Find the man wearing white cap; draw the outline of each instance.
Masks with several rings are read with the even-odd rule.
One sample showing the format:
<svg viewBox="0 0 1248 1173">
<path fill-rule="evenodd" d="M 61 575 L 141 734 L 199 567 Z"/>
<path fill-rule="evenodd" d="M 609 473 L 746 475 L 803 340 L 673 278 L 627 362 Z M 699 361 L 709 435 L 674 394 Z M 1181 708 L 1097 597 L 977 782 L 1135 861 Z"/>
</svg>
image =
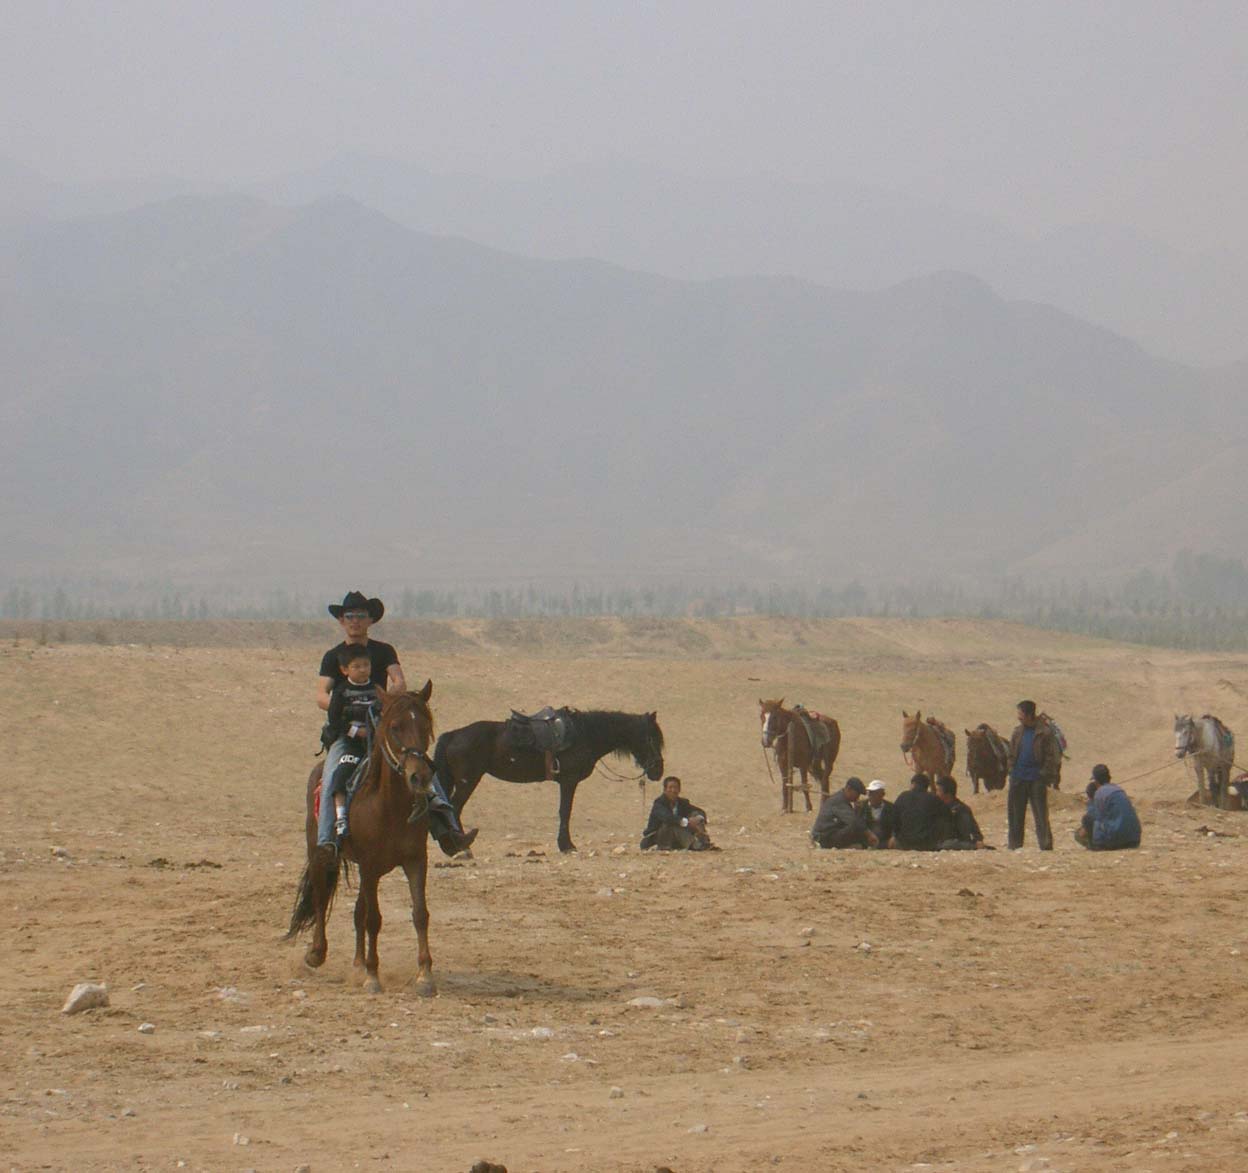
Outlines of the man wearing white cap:
<svg viewBox="0 0 1248 1173">
<path fill-rule="evenodd" d="M 886 848 L 895 835 L 896 824 L 893 803 L 885 799 L 886 785 L 881 779 L 874 779 L 867 785 L 866 792 L 867 803 L 863 811 L 867 824 L 877 837 L 876 848 Z"/>
</svg>

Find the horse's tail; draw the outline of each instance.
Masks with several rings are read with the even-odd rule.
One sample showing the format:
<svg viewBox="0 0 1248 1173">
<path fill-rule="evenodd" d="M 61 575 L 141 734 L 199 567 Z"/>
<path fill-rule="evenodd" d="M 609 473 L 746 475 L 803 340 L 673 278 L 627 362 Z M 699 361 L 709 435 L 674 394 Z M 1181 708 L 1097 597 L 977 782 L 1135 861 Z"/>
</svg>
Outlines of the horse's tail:
<svg viewBox="0 0 1248 1173">
<path fill-rule="evenodd" d="M 292 912 L 290 924 L 284 939 L 289 941 L 312 924 L 316 917 L 313 887 L 314 883 L 313 866 L 323 866 L 326 874 L 326 914 L 328 918 L 337 889 L 342 862 L 337 856 L 332 864 L 324 865 L 310 861 L 305 867 L 301 877 Z"/>
</svg>

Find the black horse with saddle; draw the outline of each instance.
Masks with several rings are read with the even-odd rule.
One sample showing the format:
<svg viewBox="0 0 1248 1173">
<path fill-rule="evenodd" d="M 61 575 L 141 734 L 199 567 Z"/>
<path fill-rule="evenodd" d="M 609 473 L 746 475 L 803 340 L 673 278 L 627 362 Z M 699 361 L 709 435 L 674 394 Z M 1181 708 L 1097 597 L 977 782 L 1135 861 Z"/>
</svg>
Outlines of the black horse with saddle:
<svg viewBox="0 0 1248 1173">
<path fill-rule="evenodd" d="M 664 738 L 654 712 L 634 714 L 612 711 L 545 708 L 530 716 L 514 711 L 505 721 L 479 721 L 441 735 L 434 750 L 434 768 L 456 811 L 461 812 L 485 773 L 506 781 L 524 783 L 554 780 L 560 785 L 558 846 L 564 852 L 575 850 L 568 829 L 576 787 L 608 753 L 633 760 L 641 776 L 657 782 L 663 775 Z"/>
</svg>

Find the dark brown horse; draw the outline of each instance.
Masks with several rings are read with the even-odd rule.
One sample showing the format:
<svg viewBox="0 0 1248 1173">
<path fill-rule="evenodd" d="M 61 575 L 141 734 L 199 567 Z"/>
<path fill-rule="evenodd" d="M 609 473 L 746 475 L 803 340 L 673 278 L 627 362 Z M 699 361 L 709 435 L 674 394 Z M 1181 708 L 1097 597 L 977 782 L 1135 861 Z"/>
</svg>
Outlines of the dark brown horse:
<svg viewBox="0 0 1248 1173">
<path fill-rule="evenodd" d="M 841 735 L 838 723 L 832 718 L 818 713 L 803 711 L 800 718 L 795 710 L 784 708 L 782 698 L 776 700 L 759 700 L 763 748 L 774 750 L 781 777 L 782 813 L 793 813 L 793 790 L 799 788 L 804 795 L 806 811 L 812 810 L 808 774 L 812 774 L 819 783 L 822 796 L 827 798 L 830 788 L 830 777 L 841 745 Z M 798 770 L 801 781 L 798 788 L 792 784 L 792 772 Z M 817 744 L 812 747 L 812 730 Z"/>
<path fill-rule="evenodd" d="M 956 754 L 956 742 L 944 723 L 930 716 L 926 721 L 922 720 L 920 711 L 910 715 L 903 711 L 903 731 L 901 745 L 903 756 L 908 755 L 916 773 L 923 773 L 934 782 L 937 777 L 952 775 Z M 944 731 L 947 737 L 943 737 L 939 731 Z"/>
<path fill-rule="evenodd" d="M 967 750 L 967 772 L 972 782 L 974 793 L 979 794 L 981 780 L 986 792 L 1005 788 L 1008 775 L 1008 746 L 996 731 L 989 725 L 982 723 L 973 730 L 966 728 Z"/>
<path fill-rule="evenodd" d="M 426 752 L 433 735 L 433 720 L 428 706 L 433 684 L 428 680 L 419 692 L 381 693 L 382 711 L 375 733 L 369 767 L 349 807 L 349 831 L 340 855 L 329 848 L 318 848 L 315 797 L 322 768 L 319 763 L 309 775 L 306 798 L 307 863 L 301 879 L 286 939 L 313 925 L 313 938 L 304 959 L 312 968 L 323 964 L 327 950 L 326 923 L 345 861 L 355 861 L 359 872 L 359 889 L 354 916 L 356 935 L 355 967 L 364 967 L 368 992 L 379 993 L 377 939 L 382 922 L 377 889 L 382 876 L 401 866 L 407 877 L 412 903 L 412 918 L 418 940 L 418 994 L 429 995 L 434 992 L 428 936 L 429 915 L 426 900 L 428 816 L 409 822 L 413 810 L 426 806 L 434 771 Z"/>
<path fill-rule="evenodd" d="M 655 713 L 633 714 L 619 712 L 569 710 L 576 731 L 572 744 L 559 753 L 557 777 L 560 790 L 558 846 L 562 853 L 576 850 L 570 835 L 570 816 L 577 786 L 606 754 L 632 758 L 647 779 L 657 781 L 663 777 L 664 738 Z M 480 721 L 443 734 L 436 742 L 434 768 L 457 812 L 462 811 L 484 774 L 506 781 L 526 784 L 548 779 L 547 755 L 536 749 L 516 749 L 507 744 L 504 734 L 507 722 Z"/>
</svg>

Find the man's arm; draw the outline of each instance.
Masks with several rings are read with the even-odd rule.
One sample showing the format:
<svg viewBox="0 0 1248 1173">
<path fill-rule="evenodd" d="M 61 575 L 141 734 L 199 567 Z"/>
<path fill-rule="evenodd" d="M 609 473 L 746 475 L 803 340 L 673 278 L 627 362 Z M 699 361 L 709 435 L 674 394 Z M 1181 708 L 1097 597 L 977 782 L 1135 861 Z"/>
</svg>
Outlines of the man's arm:
<svg viewBox="0 0 1248 1173">
<path fill-rule="evenodd" d="M 402 692 L 407 690 L 406 680 L 400 664 L 396 661 L 387 668 L 387 692 Z"/>
<path fill-rule="evenodd" d="M 325 712 L 329 710 L 333 686 L 335 682 L 333 678 L 319 675 L 316 687 L 315 700 L 318 708 Z"/>
</svg>

